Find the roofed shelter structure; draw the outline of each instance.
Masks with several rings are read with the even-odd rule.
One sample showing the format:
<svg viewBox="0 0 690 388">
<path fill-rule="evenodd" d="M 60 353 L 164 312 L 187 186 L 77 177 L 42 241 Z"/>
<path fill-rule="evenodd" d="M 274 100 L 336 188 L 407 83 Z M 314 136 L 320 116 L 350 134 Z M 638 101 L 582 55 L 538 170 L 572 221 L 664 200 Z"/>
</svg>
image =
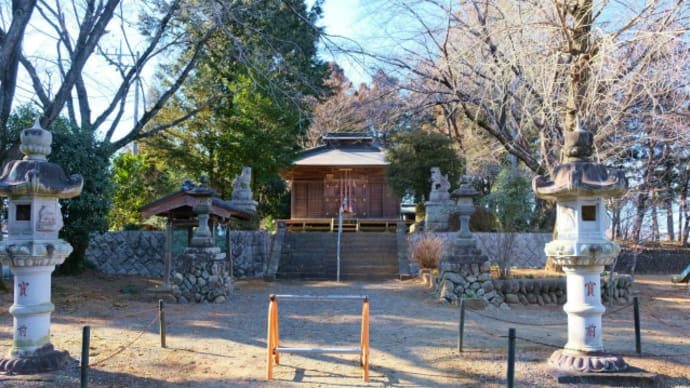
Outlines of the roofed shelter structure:
<svg viewBox="0 0 690 388">
<path fill-rule="evenodd" d="M 288 229 L 313 229 L 332 230 L 338 217 L 340 206 L 345 204 L 344 211 L 347 216 L 347 225 L 358 230 L 362 228 L 395 228 L 396 223 L 400 221 L 400 199 L 390 191 L 385 179 L 384 169 L 389 164 L 381 147 L 376 145 L 372 137 L 361 133 L 331 133 L 324 135 L 322 145 L 303 151 L 290 169 L 281 174 L 291 184 L 291 220 L 285 220 Z"/>
<path fill-rule="evenodd" d="M 172 267 L 172 252 L 173 228 L 178 227 L 188 227 L 188 240 L 191 241 L 192 235 L 192 228 L 198 226 L 198 216 L 194 209 L 200 200 L 195 192 L 199 187 L 188 181 L 183 184 L 181 189 L 142 206 L 139 210 L 143 218 L 155 216 L 167 218 L 166 227 L 165 268 L 164 273 L 163 286 L 167 288 L 170 284 L 170 275 Z M 209 227 L 213 231 L 216 225 L 228 225 L 233 218 L 246 220 L 250 218 L 250 214 L 234 205 L 230 202 L 214 196 L 211 200 L 211 207 L 208 217 Z M 226 240 L 230 234 L 226 232 Z M 226 241 L 228 249 L 230 244 Z"/>
</svg>

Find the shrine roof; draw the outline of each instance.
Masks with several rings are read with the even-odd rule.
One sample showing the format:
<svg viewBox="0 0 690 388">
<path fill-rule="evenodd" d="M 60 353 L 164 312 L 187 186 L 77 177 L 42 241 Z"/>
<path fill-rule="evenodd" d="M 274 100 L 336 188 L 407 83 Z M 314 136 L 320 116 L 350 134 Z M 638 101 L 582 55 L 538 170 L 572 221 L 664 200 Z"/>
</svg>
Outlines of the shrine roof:
<svg viewBox="0 0 690 388">
<path fill-rule="evenodd" d="M 379 148 L 375 146 L 346 146 L 342 147 L 324 146 L 320 146 L 303 152 L 301 156 L 294 163 L 295 166 L 385 166 L 389 164 L 383 151 Z"/>
</svg>

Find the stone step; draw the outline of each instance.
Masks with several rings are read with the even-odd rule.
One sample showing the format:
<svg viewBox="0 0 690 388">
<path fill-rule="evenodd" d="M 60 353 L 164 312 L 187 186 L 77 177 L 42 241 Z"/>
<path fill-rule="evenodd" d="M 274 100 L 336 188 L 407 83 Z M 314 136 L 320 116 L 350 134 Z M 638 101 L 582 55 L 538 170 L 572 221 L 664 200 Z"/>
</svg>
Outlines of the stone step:
<svg viewBox="0 0 690 388">
<path fill-rule="evenodd" d="M 399 271 L 398 267 L 396 234 L 388 232 L 361 232 L 341 235 L 341 277 L 351 279 L 381 279 L 396 278 Z M 337 233 L 323 232 L 301 232 L 286 234 L 277 278 L 306 279 L 332 279 L 336 277 L 337 243 Z"/>
</svg>

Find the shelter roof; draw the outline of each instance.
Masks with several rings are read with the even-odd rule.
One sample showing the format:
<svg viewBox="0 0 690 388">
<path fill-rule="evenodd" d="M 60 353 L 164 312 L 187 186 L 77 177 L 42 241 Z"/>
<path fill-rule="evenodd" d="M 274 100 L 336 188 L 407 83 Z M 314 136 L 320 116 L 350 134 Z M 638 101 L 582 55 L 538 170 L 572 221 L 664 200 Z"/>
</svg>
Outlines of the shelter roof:
<svg viewBox="0 0 690 388">
<path fill-rule="evenodd" d="M 198 203 L 198 197 L 193 196 L 188 191 L 183 189 L 160 198 L 142 206 L 139 210 L 143 218 L 147 218 L 153 216 L 158 216 L 176 219 L 192 219 L 196 218 L 196 214 L 193 210 L 193 206 Z M 210 216 L 218 219 L 229 220 L 231 217 L 243 219 L 249 219 L 250 215 L 232 205 L 231 201 L 227 201 L 213 196 Z"/>
</svg>

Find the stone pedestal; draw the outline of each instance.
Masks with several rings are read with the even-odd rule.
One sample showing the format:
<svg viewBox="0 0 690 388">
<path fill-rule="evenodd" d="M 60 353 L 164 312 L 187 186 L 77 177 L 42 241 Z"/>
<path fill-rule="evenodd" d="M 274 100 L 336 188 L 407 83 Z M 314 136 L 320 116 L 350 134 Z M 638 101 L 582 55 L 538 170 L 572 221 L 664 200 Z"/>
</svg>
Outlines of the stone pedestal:
<svg viewBox="0 0 690 388">
<path fill-rule="evenodd" d="M 601 317 L 605 310 L 601 302 L 601 273 L 604 269 L 604 265 L 592 265 L 562 266 L 566 274 L 567 290 L 567 302 L 563 308 L 568 315 L 568 340 L 563 349 L 554 352 L 548 362 L 560 370 L 567 370 L 573 372 L 612 372 L 624 370 L 628 367 L 621 356 L 605 353 L 602 337 L 603 333 Z"/>
<path fill-rule="evenodd" d="M 449 218 L 456 209 L 455 202 L 449 199 L 438 202 L 429 201 L 425 203 L 425 225 L 424 230 L 430 232 L 444 232 L 449 230 Z"/>
<path fill-rule="evenodd" d="M 179 263 L 178 269 L 173 276 L 173 293 L 178 303 L 196 302 L 223 303 L 227 300 L 232 290 L 232 278 L 228 272 L 225 258 L 226 254 L 217 247 L 188 247 L 177 259 Z"/>
</svg>

